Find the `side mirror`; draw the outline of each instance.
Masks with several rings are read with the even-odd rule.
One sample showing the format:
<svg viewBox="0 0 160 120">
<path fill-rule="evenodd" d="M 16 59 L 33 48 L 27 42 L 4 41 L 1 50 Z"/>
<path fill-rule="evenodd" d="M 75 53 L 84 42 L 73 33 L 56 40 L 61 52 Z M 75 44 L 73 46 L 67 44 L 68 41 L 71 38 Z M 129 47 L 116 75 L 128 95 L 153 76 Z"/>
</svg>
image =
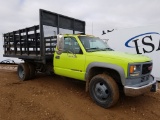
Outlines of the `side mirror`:
<svg viewBox="0 0 160 120">
<path fill-rule="evenodd" d="M 60 55 L 61 54 L 62 54 L 64 47 L 64 36 L 62 35 L 57 35 L 57 48 L 56 53 Z"/>
</svg>

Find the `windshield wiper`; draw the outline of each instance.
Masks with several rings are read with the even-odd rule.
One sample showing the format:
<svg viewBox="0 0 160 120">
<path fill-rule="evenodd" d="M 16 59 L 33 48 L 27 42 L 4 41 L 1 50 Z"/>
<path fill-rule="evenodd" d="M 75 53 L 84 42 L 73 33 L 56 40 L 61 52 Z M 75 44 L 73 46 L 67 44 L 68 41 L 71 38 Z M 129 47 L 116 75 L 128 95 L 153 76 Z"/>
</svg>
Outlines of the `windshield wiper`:
<svg viewBox="0 0 160 120">
<path fill-rule="evenodd" d="M 85 49 L 89 52 L 93 52 L 101 50 L 103 50 L 97 47 L 94 48 L 87 48 Z"/>
<path fill-rule="evenodd" d="M 87 48 L 85 49 L 89 52 L 102 51 L 113 51 L 113 49 L 109 48 L 100 48 L 96 47 L 94 48 Z"/>
<path fill-rule="evenodd" d="M 105 48 L 102 50 L 107 51 L 105 50 L 114 51 L 113 49 L 109 48 Z"/>
</svg>

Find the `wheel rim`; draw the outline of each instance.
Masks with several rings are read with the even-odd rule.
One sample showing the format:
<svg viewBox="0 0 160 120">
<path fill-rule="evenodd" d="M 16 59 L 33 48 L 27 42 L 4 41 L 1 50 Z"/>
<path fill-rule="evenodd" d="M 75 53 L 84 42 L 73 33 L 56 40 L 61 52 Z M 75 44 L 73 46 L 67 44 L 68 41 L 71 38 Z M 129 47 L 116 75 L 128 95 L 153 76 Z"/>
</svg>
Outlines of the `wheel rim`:
<svg viewBox="0 0 160 120">
<path fill-rule="evenodd" d="M 108 87 L 103 83 L 105 82 L 99 82 L 95 84 L 95 89 L 94 87 L 95 95 L 98 99 L 102 101 L 106 101 L 109 95 Z"/>
<path fill-rule="evenodd" d="M 22 78 L 24 77 L 24 71 L 22 67 L 20 67 L 19 70 L 19 77 Z"/>
</svg>

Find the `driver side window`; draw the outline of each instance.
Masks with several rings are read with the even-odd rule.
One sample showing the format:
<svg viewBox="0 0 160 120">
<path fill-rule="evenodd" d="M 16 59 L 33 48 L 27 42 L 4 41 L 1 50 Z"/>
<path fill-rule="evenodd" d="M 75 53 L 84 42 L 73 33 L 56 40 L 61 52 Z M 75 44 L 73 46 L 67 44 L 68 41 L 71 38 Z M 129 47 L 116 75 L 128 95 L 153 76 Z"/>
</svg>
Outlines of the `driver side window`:
<svg viewBox="0 0 160 120">
<path fill-rule="evenodd" d="M 74 54 L 82 54 L 82 51 L 78 43 L 74 37 L 65 37 L 64 40 L 64 52 L 66 53 L 70 52 Z"/>
</svg>

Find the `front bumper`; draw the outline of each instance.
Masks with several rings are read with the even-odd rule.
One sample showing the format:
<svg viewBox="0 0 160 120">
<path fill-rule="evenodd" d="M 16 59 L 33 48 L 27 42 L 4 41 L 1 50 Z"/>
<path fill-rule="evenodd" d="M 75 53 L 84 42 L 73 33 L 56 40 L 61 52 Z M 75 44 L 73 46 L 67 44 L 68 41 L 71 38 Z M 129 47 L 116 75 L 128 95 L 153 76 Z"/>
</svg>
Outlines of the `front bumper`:
<svg viewBox="0 0 160 120">
<path fill-rule="evenodd" d="M 126 96 L 138 96 L 150 91 L 152 91 L 150 90 L 154 88 L 153 87 L 155 88 L 153 89 L 158 89 L 157 84 L 157 82 L 155 78 L 153 77 L 149 78 L 152 79 L 151 82 L 148 83 L 148 84 L 141 86 L 136 87 L 134 86 L 135 87 L 129 86 L 124 86 L 124 92 Z M 153 91 L 157 91 L 155 90 Z M 156 88 L 155 87 L 156 85 Z"/>
</svg>

